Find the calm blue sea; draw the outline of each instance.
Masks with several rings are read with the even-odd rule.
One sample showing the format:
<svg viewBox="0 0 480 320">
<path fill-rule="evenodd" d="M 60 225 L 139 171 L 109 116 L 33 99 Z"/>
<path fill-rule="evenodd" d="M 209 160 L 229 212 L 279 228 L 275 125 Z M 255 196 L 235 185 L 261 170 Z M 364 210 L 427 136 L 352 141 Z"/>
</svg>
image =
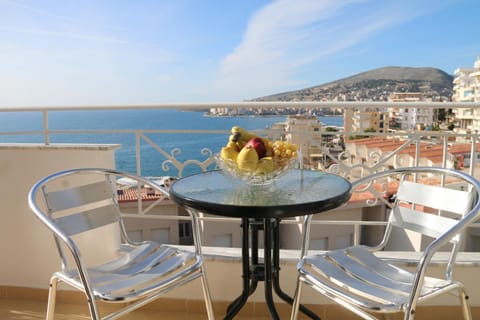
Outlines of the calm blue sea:
<svg viewBox="0 0 480 320">
<path fill-rule="evenodd" d="M 107 110 L 103 111 L 61 111 L 49 113 L 49 126 L 51 130 L 85 130 L 96 129 L 133 130 L 137 129 L 150 130 L 183 130 L 187 129 L 198 130 L 206 129 L 211 130 L 228 130 L 235 125 L 250 129 L 264 129 L 277 122 L 284 122 L 287 117 L 205 117 L 202 112 L 193 112 L 173 110 Z M 216 152 L 228 141 L 228 134 L 170 134 L 148 134 L 146 135 L 170 155 L 176 147 L 180 149 L 182 153 L 175 154 L 175 158 L 182 162 L 189 159 L 194 159 L 200 162 L 205 161 L 209 155 L 201 152 L 204 147 Z M 135 138 L 133 134 L 59 134 L 51 136 L 51 143 L 114 143 L 121 144 L 122 148 L 116 151 L 116 165 L 118 169 L 136 172 L 135 151 Z M 30 112 L 26 113 L 13 112 L 9 113 L 0 113 L 0 132 L 42 130 L 42 113 Z M 172 166 L 162 167 L 165 157 L 147 143 L 142 142 L 141 147 L 142 175 L 148 176 L 179 175 L 177 169 Z M 0 142 L 43 142 L 42 135 L 0 135 Z M 343 126 L 343 117 L 319 117 L 320 121 L 328 125 L 337 126 Z M 183 175 L 190 174 L 201 171 L 197 165 L 192 164 L 185 168 Z"/>
</svg>

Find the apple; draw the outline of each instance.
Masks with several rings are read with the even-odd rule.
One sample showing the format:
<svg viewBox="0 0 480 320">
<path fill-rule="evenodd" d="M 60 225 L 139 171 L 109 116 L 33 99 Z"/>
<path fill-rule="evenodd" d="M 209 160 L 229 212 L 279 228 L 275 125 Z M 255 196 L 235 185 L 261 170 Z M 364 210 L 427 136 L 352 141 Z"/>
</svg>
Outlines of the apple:
<svg viewBox="0 0 480 320">
<path fill-rule="evenodd" d="M 266 152 L 266 147 L 264 141 L 259 137 L 253 137 L 255 138 L 251 138 L 246 144 L 245 147 L 247 146 L 251 146 L 257 152 L 258 156 L 258 158 L 261 158 L 265 156 Z"/>
</svg>

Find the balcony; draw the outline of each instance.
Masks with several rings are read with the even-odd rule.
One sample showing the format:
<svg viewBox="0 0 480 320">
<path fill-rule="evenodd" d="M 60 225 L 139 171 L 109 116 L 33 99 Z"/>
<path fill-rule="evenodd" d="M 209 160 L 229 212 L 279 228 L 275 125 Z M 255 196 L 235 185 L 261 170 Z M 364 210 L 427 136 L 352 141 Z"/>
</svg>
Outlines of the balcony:
<svg viewBox="0 0 480 320">
<path fill-rule="evenodd" d="M 26 205 L 26 194 L 33 182 L 48 173 L 65 168 L 83 166 L 125 166 L 130 171 L 146 175 L 145 163 L 153 158 L 153 152 L 159 168 L 173 168 L 173 175 L 182 176 L 189 173 L 192 167 L 198 171 L 214 169 L 213 153 L 218 149 L 203 149 L 195 159 L 182 157 L 173 149 L 179 146 L 165 146 L 171 134 L 184 135 L 186 140 L 192 139 L 192 134 L 213 137 L 225 142 L 229 130 L 197 129 L 185 128 L 181 130 L 158 128 L 143 129 L 117 128 L 110 129 L 66 128 L 53 123 L 57 111 L 75 117 L 75 112 L 88 110 L 102 116 L 104 111 L 143 109 L 147 110 L 178 109 L 201 110 L 215 105 L 233 110 L 238 107 L 272 109 L 285 107 L 362 109 L 368 107 L 389 107 L 389 103 L 335 103 L 315 102 L 293 103 L 246 103 L 176 104 L 153 106 L 78 107 L 70 109 L 59 107 L 31 108 L 2 108 L 0 112 L 20 112 L 26 119 L 35 114 L 39 120 L 34 127 L 18 130 L 0 129 L 0 168 L 2 205 L 0 232 L 2 259 L 0 270 L 0 319 L 38 319 L 43 318 L 48 282 L 51 272 L 59 266 L 50 237 L 34 219 Z M 353 179 L 390 167 L 428 165 L 449 167 L 454 166 L 478 177 L 477 156 L 480 137 L 476 132 L 462 134 L 440 131 L 398 131 L 394 133 L 361 132 L 363 139 L 350 140 L 352 136 L 360 134 L 340 127 L 338 131 L 319 131 L 327 139 L 316 139 L 308 143 L 317 155 L 320 150 L 321 157 L 314 161 L 308 155 L 309 150 L 303 151 L 303 165 L 310 168 L 326 167 L 328 171 Z M 227 304 L 239 294 L 240 278 L 240 251 L 237 237 L 239 220 L 206 216 L 204 222 L 206 268 L 211 286 L 215 310 L 220 318 Z M 318 251 L 362 240 L 362 234 L 383 224 L 382 215 L 358 203 L 351 203 L 346 206 L 323 215 L 315 221 L 318 232 L 326 237 L 317 241 Z M 203 319 L 204 315 L 200 288 L 195 284 L 179 290 L 136 312 L 136 319 L 170 318 Z M 179 240 L 176 232 L 164 232 L 173 219 L 183 222 L 186 218 L 181 210 L 166 200 L 164 210 L 168 213 L 163 217 L 155 212 L 145 213 L 136 211 L 137 202 L 125 203 L 125 213 L 132 222 L 129 230 L 133 236 L 140 238 L 166 239 L 176 245 Z M 468 247 L 461 253 L 457 277 L 466 283 L 471 299 L 474 319 L 480 318 L 480 281 L 477 276 L 480 263 L 480 229 L 474 228 L 470 231 Z M 296 219 L 283 222 L 290 235 L 284 239 L 281 253 L 282 271 L 282 284 L 286 292 L 293 293 L 295 280 L 295 264 L 298 258 L 299 236 Z M 437 304 L 422 306 L 416 319 L 460 319 L 455 299 L 446 297 Z M 83 297 L 64 290 L 60 296 L 62 319 L 87 319 L 88 311 L 84 308 Z M 355 319 L 351 314 L 326 301 L 306 294 L 305 302 L 325 319 Z M 269 319 L 268 312 L 262 301 L 262 288 L 258 288 L 239 319 Z M 480 104 L 444 103 L 404 103 L 408 108 L 477 108 Z M 385 251 L 385 255 L 397 260 L 402 264 L 411 265 L 416 253 Z M 328 143 L 345 140 L 345 148 L 342 152 L 334 151 Z M 225 238 L 214 236 L 217 229 L 229 230 L 228 247 L 224 246 Z M 129 152 L 130 163 L 118 163 L 118 152 Z M 282 303 L 280 310 L 282 318 L 288 318 L 290 307 Z M 292 129 L 290 133 L 302 141 L 307 141 L 309 137 Z M 106 137 L 104 142 L 91 143 L 91 135 L 102 135 Z M 468 164 L 459 162 L 465 154 L 472 155 Z M 127 151 L 121 140 L 134 141 Z M 439 265 L 445 261 L 445 257 L 436 257 Z M 259 133 L 266 133 L 265 128 L 258 128 Z M 328 166 L 318 161 L 328 159 Z M 463 142 L 454 147 L 454 140 Z M 432 148 L 440 153 L 431 155 Z M 33 259 L 35 272 L 31 272 Z M 170 170 L 163 175 L 172 175 Z M 227 276 L 224 270 L 231 270 Z"/>
</svg>

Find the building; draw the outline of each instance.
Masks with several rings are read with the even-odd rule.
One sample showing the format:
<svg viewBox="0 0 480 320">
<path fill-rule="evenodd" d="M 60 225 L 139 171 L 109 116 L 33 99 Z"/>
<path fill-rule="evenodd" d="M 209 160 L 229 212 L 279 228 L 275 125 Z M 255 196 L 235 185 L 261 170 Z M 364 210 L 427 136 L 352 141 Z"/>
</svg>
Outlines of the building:
<svg viewBox="0 0 480 320">
<path fill-rule="evenodd" d="M 351 109 L 346 109 L 344 113 L 344 126 L 346 132 L 356 133 L 360 133 L 368 131 L 379 132 L 379 133 L 388 132 L 390 125 L 390 119 L 389 114 L 386 108 L 367 108 L 363 109 L 359 109 L 355 110 Z"/>
<path fill-rule="evenodd" d="M 466 67 L 457 68 L 454 73 L 455 77 L 453 81 L 454 87 L 453 86 L 454 93 L 452 99 L 457 102 L 480 102 L 480 57 L 478 57 L 473 68 L 464 68 Z M 459 133 L 469 133 L 480 129 L 480 111 L 468 108 L 459 108 L 453 110 L 455 115 L 456 125 L 455 131 Z"/>
<path fill-rule="evenodd" d="M 434 111 L 430 108 L 411 108 L 399 106 L 397 107 L 390 108 L 389 113 L 391 121 L 390 127 L 403 130 L 414 130 L 412 129 L 422 130 L 432 126 L 434 122 Z M 422 92 L 394 92 L 389 96 L 388 100 L 392 102 L 413 102 L 426 101 Z"/>
</svg>

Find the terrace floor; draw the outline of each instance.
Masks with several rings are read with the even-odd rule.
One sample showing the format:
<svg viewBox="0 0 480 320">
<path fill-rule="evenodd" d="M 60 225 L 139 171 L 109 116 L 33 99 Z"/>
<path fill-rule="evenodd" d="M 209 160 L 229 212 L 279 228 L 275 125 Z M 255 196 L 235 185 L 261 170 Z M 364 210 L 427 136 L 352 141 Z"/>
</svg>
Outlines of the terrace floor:
<svg viewBox="0 0 480 320">
<path fill-rule="evenodd" d="M 48 289 L 7 286 L 0 285 L 0 320 L 34 320 L 45 319 Z M 191 300 L 187 296 L 179 298 L 168 297 L 161 298 L 119 319 L 124 320 L 177 319 L 190 320 L 207 318 L 202 300 Z M 57 300 L 55 316 L 55 320 L 86 320 L 90 318 L 84 294 L 75 291 L 59 290 L 57 294 Z M 453 304 L 429 306 L 418 306 L 416 320 L 462 320 L 460 307 L 453 297 L 447 297 L 448 302 L 453 300 Z M 480 263 L 480 256 L 476 253 L 461 253 L 458 260 L 460 265 L 457 269 L 457 274 L 465 283 L 478 281 L 476 276 Z M 316 304 L 307 306 L 324 320 L 359 320 L 360 318 L 335 304 Z M 267 320 L 271 317 L 264 303 L 251 299 L 234 320 Z M 218 301 L 218 296 L 213 302 L 216 319 L 223 319 L 229 301 Z M 281 319 L 290 319 L 291 306 L 285 303 L 277 303 L 277 309 Z M 480 319 L 480 307 L 475 301 L 472 308 L 472 319 Z M 395 259 L 407 258 L 401 253 L 385 252 L 385 256 Z M 403 320 L 403 314 L 393 314 L 382 319 L 394 320 Z M 472 285 L 469 292 L 474 298 L 480 296 L 476 285 Z M 102 304 L 100 310 L 103 316 L 113 309 Z M 221 252 L 225 255 L 235 255 L 235 250 L 222 248 Z M 213 257 L 206 262 L 219 264 L 223 259 Z M 285 263 L 283 271 L 288 275 L 291 265 Z M 298 320 L 310 319 L 301 313 Z M 290 251 L 283 251 L 284 258 L 288 258 Z M 445 259 L 441 255 L 437 257 L 439 263 Z M 411 252 L 408 256 L 416 261 L 414 256 Z M 304 290 L 304 294 L 307 298 L 309 290 Z M 209 248 L 209 253 L 213 255 L 214 249 Z"/>
<path fill-rule="evenodd" d="M 0 299 L 0 320 L 32 320 L 45 319 L 46 301 L 23 299 Z M 137 310 L 132 313 L 121 318 L 127 320 L 148 320 L 152 319 L 173 320 L 184 319 L 182 320 L 207 319 L 206 315 L 200 313 L 174 312 L 164 311 L 160 309 L 144 307 Z M 90 319 L 86 305 L 76 304 L 58 303 L 56 307 L 55 320 L 81 320 Z M 271 318 L 268 316 L 255 316 L 251 315 L 240 315 L 234 319 L 243 320 L 251 319 L 254 320 L 265 320 Z M 221 320 L 222 314 L 215 315 Z M 102 308 L 102 311 L 107 311 L 107 308 Z M 289 317 L 285 314 L 285 318 Z"/>
<path fill-rule="evenodd" d="M 0 320 L 34 320 L 45 319 L 46 301 L 33 299 L 17 298 L 0 298 Z M 173 320 L 190 320 L 207 319 L 206 313 L 165 311 L 157 307 L 150 307 L 146 306 L 137 310 L 132 313 L 120 318 L 127 320 L 148 320 L 152 319 Z M 455 306 L 438 306 L 434 307 L 419 308 L 416 319 L 423 320 L 462 320 L 460 308 Z M 55 317 L 56 320 L 86 320 L 90 319 L 86 304 L 72 303 L 61 303 L 57 303 Z M 331 310 L 324 313 L 320 312 L 319 314 L 323 319 L 332 320 L 358 320 L 361 319 L 349 312 L 334 306 Z M 268 320 L 272 318 L 263 309 L 259 315 L 250 313 L 240 313 L 234 320 Z M 289 311 L 285 308 L 280 308 L 279 313 L 281 319 L 289 319 L 290 315 Z M 473 319 L 479 319 L 480 315 L 480 308 L 472 308 L 472 315 Z M 385 318 L 389 320 L 400 320 L 404 318 L 399 313 Z M 223 319 L 223 311 L 219 309 L 220 312 L 215 314 L 217 319 Z M 300 315 L 299 320 L 309 319 L 303 315 Z M 106 313 L 108 309 L 102 306 L 101 310 Z"/>
</svg>

